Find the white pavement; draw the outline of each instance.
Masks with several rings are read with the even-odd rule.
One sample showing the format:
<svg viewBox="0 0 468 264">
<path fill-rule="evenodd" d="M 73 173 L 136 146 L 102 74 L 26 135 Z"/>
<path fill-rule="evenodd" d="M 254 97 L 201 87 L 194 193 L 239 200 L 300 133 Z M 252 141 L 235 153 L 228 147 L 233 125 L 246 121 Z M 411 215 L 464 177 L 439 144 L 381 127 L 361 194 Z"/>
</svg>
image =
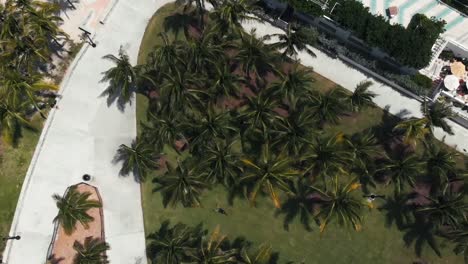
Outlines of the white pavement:
<svg viewBox="0 0 468 264">
<path fill-rule="evenodd" d="M 144 228 L 140 195 L 140 187 L 131 177 L 123 178 L 118 176 L 120 166 L 111 163 L 118 146 L 123 143 L 129 144 L 136 135 L 135 105 L 127 106 L 124 113 L 118 111 L 115 105 L 109 108 L 106 103 L 106 99 L 99 96 L 107 84 L 100 83 L 101 73 L 112 65 L 100 57 L 110 53 L 116 54 L 121 44 L 125 46 L 133 64 L 136 63 L 140 43 L 147 23 L 156 10 L 170 0 L 115 0 L 115 5 L 103 26 L 97 29 L 95 40 L 98 46 L 94 49 L 88 46 L 80 52 L 71 67 L 61 87 L 62 98 L 58 103 L 59 108 L 52 111 L 46 123 L 24 182 L 10 234 L 21 235 L 21 241 L 10 240 L 5 251 L 3 262 L 11 264 L 45 264 L 47 251 L 52 238 L 54 225 L 52 221 L 58 211 L 51 196 L 55 193 L 63 194 L 67 187 L 80 182 L 83 174 L 88 173 L 94 177 L 90 183 L 98 187 L 103 200 L 106 241 L 112 246 L 108 254 L 110 262 L 114 264 L 146 264 Z"/>
<path fill-rule="evenodd" d="M 299 58 L 302 64 L 313 68 L 316 72 L 340 85 L 348 90 L 353 91 L 358 83 L 365 80 L 370 80 L 374 83 L 369 89 L 378 95 L 374 98 L 374 102 L 381 108 L 390 107 L 388 112 L 401 117 L 423 117 L 420 109 L 421 103 L 411 98 L 404 96 L 388 86 L 368 77 L 357 70 L 348 66 L 338 59 L 334 59 L 328 56 L 324 53 L 314 48 L 312 48 L 317 57 L 313 58 L 305 52 L 299 53 Z M 436 128 L 434 134 L 440 140 L 444 140 L 446 144 L 451 146 L 466 154 L 468 149 L 468 130 L 449 120 L 448 121 L 454 130 L 454 135 L 449 135 L 440 129 Z M 244 28 L 248 33 L 252 29 L 256 29 L 257 35 L 262 36 L 269 34 L 285 33 L 283 31 L 275 27 L 270 24 L 253 21 L 243 23 Z M 277 38 L 271 38 L 270 42 L 276 42 Z"/>
</svg>

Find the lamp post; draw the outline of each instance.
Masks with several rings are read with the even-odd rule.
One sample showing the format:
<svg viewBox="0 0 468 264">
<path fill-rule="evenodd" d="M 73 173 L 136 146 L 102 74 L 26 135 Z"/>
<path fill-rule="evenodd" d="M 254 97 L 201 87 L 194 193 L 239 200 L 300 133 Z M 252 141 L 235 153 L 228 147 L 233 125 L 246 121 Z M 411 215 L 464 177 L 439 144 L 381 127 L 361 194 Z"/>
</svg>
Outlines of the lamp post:
<svg viewBox="0 0 468 264">
<path fill-rule="evenodd" d="M 90 45 L 94 48 L 96 47 L 96 44 L 95 44 L 90 36 L 91 34 L 90 32 L 80 27 L 78 27 L 82 32 L 83 30 L 83 36 L 85 36 L 88 40 Z"/>
<path fill-rule="evenodd" d="M 18 235 L 16 236 L 10 236 L 2 238 L 3 241 L 10 240 L 20 240 L 21 238 L 22 237 Z"/>
<path fill-rule="evenodd" d="M 371 195 L 363 195 L 363 197 L 369 199 L 371 201 L 375 200 L 377 198 L 385 198 L 385 195 L 369 194 Z"/>
</svg>

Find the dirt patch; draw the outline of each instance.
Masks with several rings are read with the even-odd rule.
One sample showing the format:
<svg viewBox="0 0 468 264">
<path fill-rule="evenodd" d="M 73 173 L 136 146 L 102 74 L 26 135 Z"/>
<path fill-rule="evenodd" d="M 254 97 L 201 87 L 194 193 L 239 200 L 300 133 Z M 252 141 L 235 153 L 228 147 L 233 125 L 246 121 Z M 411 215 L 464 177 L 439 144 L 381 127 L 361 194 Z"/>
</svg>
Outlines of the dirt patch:
<svg viewBox="0 0 468 264">
<path fill-rule="evenodd" d="M 92 237 L 104 240 L 104 230 L 102 214 L 102 208 L 91 208 L 86 212 L 95 219 L 89 223 L 89 228 L 85 229 L 80 223 L 77 223 L 76 230 L 71 235 L 67 235 L 61 225 L 59 225 L 56 237 L 53 243 L 52 254 L 50 260 L 50 264 L 73 264 L 73 259 L 76 253 L 73 247 L 74 242 L 77 241 L 83 243 L 86 237 Z M 87 192 L 92 193 L 88 199 L 93 200 L 97 200 L 103 203 L 96 188 L 86 184 L 82 183 L 77 185 L 77 191 L 81 193 Z"/>
</svg>

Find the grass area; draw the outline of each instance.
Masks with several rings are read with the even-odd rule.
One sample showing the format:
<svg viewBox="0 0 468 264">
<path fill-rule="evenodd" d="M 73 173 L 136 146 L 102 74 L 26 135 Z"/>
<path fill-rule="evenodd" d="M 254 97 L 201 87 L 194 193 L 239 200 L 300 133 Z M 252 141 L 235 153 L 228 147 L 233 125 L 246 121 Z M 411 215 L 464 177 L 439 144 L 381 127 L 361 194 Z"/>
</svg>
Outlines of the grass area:
<svg viewBox="0 0 468 264">
<path fill-rule="evenodd" d="M 0 154 L 0 206 L 1 210 L 0 217 L 0 235 L 4 236 L 8 235 L 23 181 L 27 171 L 37 143 L 40 136 L 43 120 L 39 115 L 35 115 L 32 121 L 33 126 L 38 129 L 36 131 L 24 130 L 23 136 L 20 140 L 19 145 L 15 148 L 8 146 L 2 145 L 2 154 Z M 3 250 L 5 246 L 5 242 L 0 240 L 0 250 Z"/>
<path fill-rule="evenodd" d="M 314 226 L 312 232 L 307 232 L 297 220 L 291 223 L 287 231 L 284 225 L 284 215 L 277 215 L 276 211 L 268 197 L 259 197 L 256 207 L 252 207 L 245 199 L 236 199 L 232 205 L 228 202 L 226 190 L 221 187 L 217 187 L 204 193 L 202 200 L 203 207 L 199 208 L 163 208 L 162 199 L 160 193 L 153 193 L 153 183 L 149 180 L 142 184 L 142 194 L 144 214 L 145 228 L 147 234 L 157 230 L 163 221 L 170 220 L 173 224 L 180 222 L 191 225 L 203 223 L 206 228 L 211 229 L 220 224 L 222 232 L 232 238 L 243 236 L 257 245 L 265 242 L 270 243 L 275 251 L 280 252 L 280 264 L 290 260 L 306 263 L 411 263 L 417 259 L 413 247 L 407 248 L 402 238 L 404 234 L 394 226 L 386 226 L 385 215 L 376 209 L 369 209 L 365 217 L 363 229 L 359 232 L 330 225 L 323 236 L 319 236 L 318 227 Z M 333 133 L 341 131 L 350 134 L 378 125 L 381 121 L 384 111 L 378 108 L 371 108 L 358 114 L 343 118 L 338 126 L 326 127 L 326 133 Z M 156 36 L 161 32 L 163 19 L 175 10 L 175 5 L 169 4 L 158 10 L 148 24 L 139 53 L 139 63 L 144 63 L 147 55 L 161 40 Z M 442 244 L 443 259 L 439 258 L 428 248 L 423 251 L 423 258 L 431 263 L 462 263 L 462 258 L 453 255 L 451 245 Z M 145 97 L 138 95 L 137 100 L 137 120 L 144 120 L 146 115 L 146 108 L 148 103 Z M 316 81 L 314 86 L 321 89 L 329 89 L 335 86 L 333 82 L 321 76 L 314 74 Z M 212 210 L 219 206 L 227 210 L 228 216 L 217 214 Z M 175 153 L 165 148 L 169 162 L 175 161 Z M 391 190 L 381 186 L 377 193 L 387 193 Z M 175 37 L 169 33 L 170 39 Z"/>
</svg>

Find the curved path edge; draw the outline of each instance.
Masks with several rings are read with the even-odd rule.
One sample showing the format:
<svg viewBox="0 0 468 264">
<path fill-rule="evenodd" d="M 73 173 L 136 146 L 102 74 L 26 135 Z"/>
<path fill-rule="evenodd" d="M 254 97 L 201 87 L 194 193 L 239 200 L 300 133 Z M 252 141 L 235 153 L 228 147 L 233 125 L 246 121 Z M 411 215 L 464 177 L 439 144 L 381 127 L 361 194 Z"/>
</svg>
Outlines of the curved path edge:
<svg viewBox="0 0 468 264">
<path fill-rule="evenodd" d="M 102 60 L 102 56 L 110 53 L 116 54 L 121 44 L 125 47 L 132 63 L 136 63 L 140 44 L 148 22 L 157 9 L 172 1 L 166 0 L 116 0 L 105 16 L 105 23 L 93 35 L 98 47 L 92 48 L 86 45 L 82 48 L 67 72 L 60 88 L 61 99 L 58 103 L 59 108 L 52 110 L 45 124 L 23 184 L 11 228 L 10 234 L 21 235 L 21 240 L 9 241 L 5 250 L 3 261 L 11 264 L 44 263 L 54 226 L 52 221 L 58 211 L 51 196 L 55 193 L 62 193 L 68 186 L 81 182 L 82 175 L 86 173 L 93 175 L 91 184 L 99 188 L 103 200 L 105 221 L 106 240 L 112 248 L 108 253 L 110 263 L 117 264 L 146 264 L 144 223 L 141 204 L 140 185 L 134 181 L 133 177 L 118 177 L 120 166 L 111 162 L 120 143 L 128 144 L 136 137 L 136 119 L 135 104 L 126 107 L 124 112 L 119 111 L 115 105 L 108 107 L 106 100 L 100 96 L 107 84 L 99 82 L 102 77 L 101 73 L 111 66 L 109 62 Z"/>
</svg>

